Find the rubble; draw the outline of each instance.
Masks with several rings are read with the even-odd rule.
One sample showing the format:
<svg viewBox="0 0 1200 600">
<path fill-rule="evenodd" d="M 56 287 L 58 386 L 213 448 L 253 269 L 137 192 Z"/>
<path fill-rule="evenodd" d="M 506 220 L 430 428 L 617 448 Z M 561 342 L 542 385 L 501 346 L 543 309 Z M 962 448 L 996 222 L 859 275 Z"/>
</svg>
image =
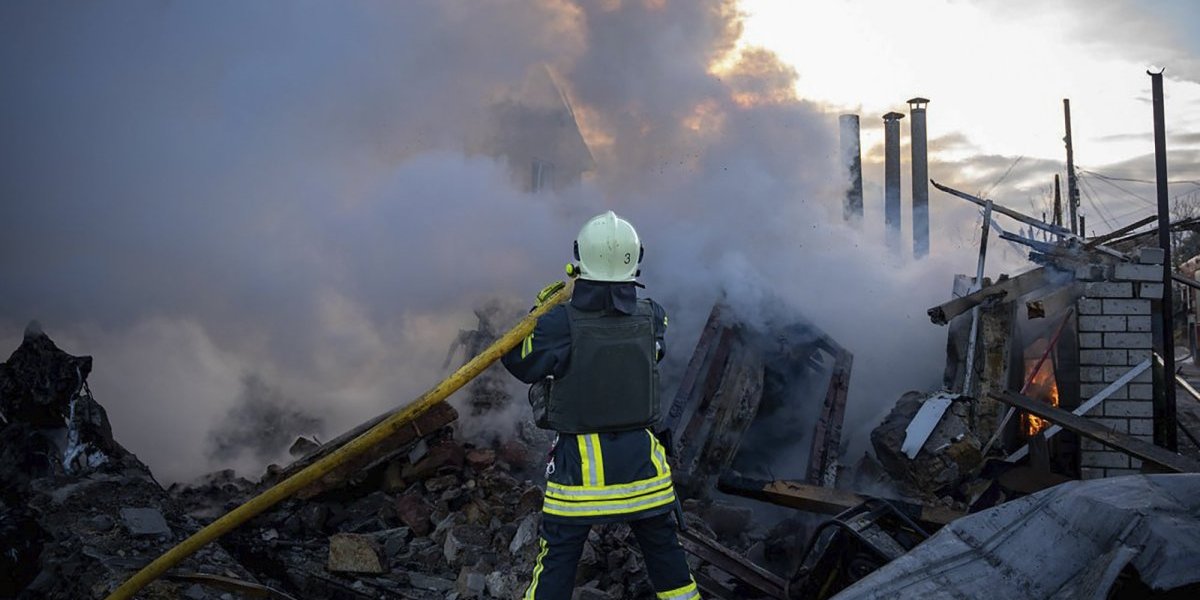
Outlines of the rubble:
<svg viewBox="0 0 1200 600">
<path fill-rule="evenodd" d="M 967 403 L 962 401 L 951 403 L 914 457 L 910 458 L 904 449 L 908 427 L 925 403 L 939 395 L 910 392 L 901 397 L 887 417 L 871 434 L 871 442 L 878 460 L 892 477 L 906 485 L 905 492 L 932 501 L 957 492 L 960 485 L 977 475 L 983 463 L 982 444 L 967 423 Z"/>
</svg>

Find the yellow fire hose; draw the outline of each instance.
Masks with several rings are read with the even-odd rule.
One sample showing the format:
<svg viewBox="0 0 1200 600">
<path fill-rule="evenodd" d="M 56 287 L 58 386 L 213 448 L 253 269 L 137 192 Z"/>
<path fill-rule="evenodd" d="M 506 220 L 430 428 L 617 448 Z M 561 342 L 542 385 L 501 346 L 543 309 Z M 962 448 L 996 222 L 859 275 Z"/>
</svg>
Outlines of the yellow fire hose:
<svg viewBox="0 0 1200 600">
<path fill-rule="evenodd" d="M 569 280 L 567 284 L 541 303 L 538 307 L 482 352 L 403 409 L 391 415 L 373 427 L 330 454 L 270 488 L 201 529 L 144 567 L 109 595 L 106 600 L 127 600 L 171 568 L 209 543 L 316 481 L 346 461 L 359 455 L 395 433 L 406 424 L 471 381 L 508 351 L 514 348 L 533 332 L 539 317 L 555 306 L 569 298 L 573 288 L 573 280 Z"/>
</svg>

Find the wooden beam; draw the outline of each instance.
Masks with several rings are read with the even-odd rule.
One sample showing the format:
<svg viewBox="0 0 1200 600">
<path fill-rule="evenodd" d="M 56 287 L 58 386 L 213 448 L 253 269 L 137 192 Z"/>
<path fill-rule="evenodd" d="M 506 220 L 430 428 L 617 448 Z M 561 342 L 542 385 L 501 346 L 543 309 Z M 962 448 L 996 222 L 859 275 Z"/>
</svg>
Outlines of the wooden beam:
<svg viewBox="0 0 1200 600">
<path fill-rule="evenodd" d="M 965 296 L 951 300 L 926 311 L 932 322 L 939 325 L 945 325 L 952 319 L 976 306 L 993 299 L 1004 300 L 1013 300 L 1025 294 L 1036 290 L 1049 283 L 1049 276 L 1044 268 L 1040 267 L 995 283 Z"/>
<path fill-rule="evenodd" d="M 1055 423 L 1063 428 L 1146 462 L 1154 463 L 1175 472 L 1200 472 L 1200 462 L 1177 454 L 1139 439 L 1118 433 L 1088 418 L 1079 416 L 1037 400 L 1009 391 L 1001 393 L 990 393 L 991 397 L 1011 406 Z"/>
<path fill-rule="evenodd" d="M 1082 239 L 1069 230 L 1062 227 L 1053 225 L 998 204 L 993 201 L 992 206 L 994 211 L 1036 228 L 1064 237 Z M 940 184 L 935 181 L 931 180 L 932 184 L 938 189 L 942 191 L 984 207 L 989 201 Z"/>
<path fill-rule="evenodd" d="M 788 596 L 786 592 L 787 582 L 782 578 L 753 563 L 743 556 L 700 533 L 693 528 L 680 530 L 678 536 L 681 544 L 687 552 L 729 574 L 771 598 L 779 600 L 787 600 Z"/>
<path fill-rule="evenodd" d="M 756 499 L 778 505 L 821 514 L 835 515 L 861 504 L 869 498 L 847 490 L 835 489 L 788 480 L 770 481 L 755 480 L 727 474 L 719 479 L 718 489 L 723 492 Z M 891 499 L 886 500 L 916 520 L 932 525 L 945 525 L 966 514 L 946 508 L 917 504 Z"/>
</svg>

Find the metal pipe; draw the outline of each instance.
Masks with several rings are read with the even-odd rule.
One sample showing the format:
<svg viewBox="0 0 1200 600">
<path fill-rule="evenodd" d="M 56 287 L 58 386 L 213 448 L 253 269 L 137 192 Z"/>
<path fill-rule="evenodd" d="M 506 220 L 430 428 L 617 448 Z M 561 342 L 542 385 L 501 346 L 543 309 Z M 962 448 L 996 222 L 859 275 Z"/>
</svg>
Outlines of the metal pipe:
<svg viewBox="0 0 1200 600">
<path fill-rule="evenodd" d="M 899 120 L 905 117 L 902 113 L 890 112 L 883 116 L 885 124 L 885 225 L 887 246 L 893 251 L 899 252 L 900 248 L 901 220 L 900 157 Z"/>
<path fill-rule="evenodd" d="M 1172 267 L 1166 145 L 1165 140 L 1165 115 L 1162 71 L 1155 73 L 1148 72 L 1152 85 L 1152 93 L 1159 229 L 1159 246 L 1164 251 L 1163 274 L 1163 285 L 1164 291 L 1160 310 L 1161 316 L 1160 335 L 1157 345 L 1164 364 L 1162 378 L 1156 381 L 1160 389 L 1156 390 L 1154 405 L 1154 439 L 1156 444 L 1172 451 L 1177 451 L 1176 412 L 1176 393 L 1172 380 L 1175 370 L 1173 314 Z"/>
<path fill-rule="evenodd" d="M 843 210 L 844 220 L 848 222 L 860 223 L 863 215 L 863 190 L 861 156 L 860 125 L 859 116 L 855 114 L 844 114 L 839 117 L 841 154 L 842 166 L 847 169 L 848 185 Z"/>
<path fill-rule="evenodd" d="M 917 97 L 908 100 L 911 116 L 910 129 L 912 182 L 912 211 L 913 257 L 919 259 L 927 255 L 930 249 L 929 220 L 928 160 L 927 151 L 926 109 L 929 99 Z"/>
</svg>

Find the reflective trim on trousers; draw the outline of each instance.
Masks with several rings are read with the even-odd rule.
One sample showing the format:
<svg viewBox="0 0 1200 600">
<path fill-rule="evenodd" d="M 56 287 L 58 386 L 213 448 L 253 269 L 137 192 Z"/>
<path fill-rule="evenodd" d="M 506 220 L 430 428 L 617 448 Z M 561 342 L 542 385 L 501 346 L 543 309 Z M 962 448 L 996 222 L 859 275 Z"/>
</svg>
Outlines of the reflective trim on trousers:
<svg viewBox="0 0 1200 600">
<path fill-rule="evenodd" d="M 656 593 L 657 600 L 689 600 L 701 598 L 697 588 L 697 585 L 694 580 L 687 585 L 669 591 Z"/>
<path fill-rule="evenodd" d="M 549 549 L 547 542 L 544 538 L 539 538 L 541 549 L 537 556 L 531 582 L 522 600 L 533 600 L 535 597 L 536 589 L 538 585 L 540 576 L 544 568 L 542 562 L 544 558 L 547 554 Z"/>
</svg>

